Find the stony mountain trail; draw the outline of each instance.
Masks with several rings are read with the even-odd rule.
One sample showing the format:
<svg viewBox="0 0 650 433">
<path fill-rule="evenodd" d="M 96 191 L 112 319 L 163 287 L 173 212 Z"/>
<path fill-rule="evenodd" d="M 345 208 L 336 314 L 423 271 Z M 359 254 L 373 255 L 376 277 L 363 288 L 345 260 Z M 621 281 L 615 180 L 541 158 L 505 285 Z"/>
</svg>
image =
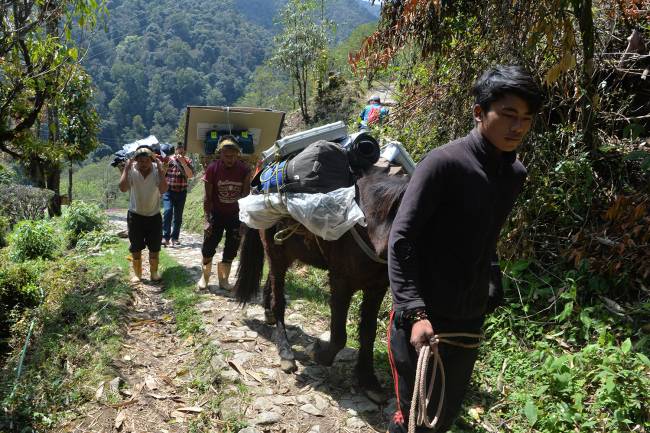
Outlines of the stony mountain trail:
<svg viewBox="0 0 650 433">
<path fill-rule="evenodd" d="M 210 388 L 220 399 L 215 431 L 236 431 L 226 420 L 241 420 L 249 426 L 238 431 L 246 433 L 279 432 L 368 432 L 385 431 L 388 420 L 394 409 L 394 403 L 379 406 L 363 395 L 355 385 L 353 370 L 357 350 L 345 347 L 330 368 L 315 364 L 308 355 L 317 337 L 326 338 L 329 322 L 328 317 L 316 317 L 304 310 L 305 304 L 302 300 L 289 300 L 286 319 L 290 341 L 296 354 L 298 370 L 291 375 L 280 370 L 280 361 L 273 338 L 274 327 L 264 324 L 264 309 L 255 302 L 242 308 L 230 294 L 215 287 L 217 278 L 213 274 L 209 292 L 204 292 L 200 303 L 194 307 L 202 317 L 202 335 L 212 348 L 209 368 L 221 381 Z M 124 432 L 170 432 L 203 431 L 191 428 L 192 420 L 205 410 L 205 402 L 197 401 L 193 384 L 196 378 L 194 369 L 200 349 L 192 338 L 184 339 L 177 334 L 171 303 L 163 295 L 164 285 L 149 285 L 146 259 L 143 282 L 134 285 L 133 301 L 119 359 L 112 360 L 117 372 L 116 378 L 98 387 L 96 404 L 88 410 L 86 418 L 70 424 L 64 431 L 79 432 L 105 432 L 118 430 Z M 189 233 L 181 233 L 181 244 L 163 250 L 189 272 L 194 280 L 199 280 L 202 236 Z M 126 230 L 125 215 L 109 214 L 113 231 Z M 231 283 L 237 270 L 234 262 Z M 218 429 L 221 421 L 228 428 Z M 101 394 L 111 394 L 109 399 Z"/>
</svg>

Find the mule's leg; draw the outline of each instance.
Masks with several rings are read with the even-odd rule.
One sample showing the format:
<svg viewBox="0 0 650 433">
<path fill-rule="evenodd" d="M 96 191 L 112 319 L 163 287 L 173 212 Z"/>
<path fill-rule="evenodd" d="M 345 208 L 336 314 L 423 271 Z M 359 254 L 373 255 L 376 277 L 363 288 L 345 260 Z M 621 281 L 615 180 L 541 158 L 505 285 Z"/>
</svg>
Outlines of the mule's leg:
<svg viewBox="0 0 650 433">
<path fill-rule="evenodd" d="M 265 319 L 265 322 L 270 325 L 274 325 L 276 322 L 275 317 L 273 311 L 271 307 L 272 291 L 271 286 L 271 280 L 267 277 L 264 287 L 263 292 L 263 303 Z"/>
<path fill-rule="evenodd" d="M 369 398 L 377 402 L 381 402 L 387 398 L 374 372 L 374 364 L 373 351 L 377 328 L 377 318 L 382 301 L 386 292 L 386 287 L 379 289 L 369 289 L 364 291 L 360 314 L 361 315 L 359 327 L 359 341 L 360 347 L 355 372 L 360 386 Z"/>
<path fill-rule="evenodd" d="M 285 278 L 287 269 L 283 267 L 278 270 L 276 266 L 269 274 L 270 283 L 272 294 L 271 306 L 276 322 L 276 343 L 281 361 L 281 369 L 287 373 L 295 371 L 297 368 L 293 352 L 289 343 L 284 320 L 286 305 L 284 293 Z"/>
<path fill-rule="evenodd" d="M 333 276 L 330 272 L 330 284 L 331 288 L 330 299 L 330 311 L 331 315 L 330 328 L 330 339 L 329 344 L 318 339 L 315 349 L 315 361 L 322 365 L 331 365 L 338 352 L 345 347 L 347 339 L 346 325 L 348 312 L 353 291 L 345 279 Z"/>
</svg>

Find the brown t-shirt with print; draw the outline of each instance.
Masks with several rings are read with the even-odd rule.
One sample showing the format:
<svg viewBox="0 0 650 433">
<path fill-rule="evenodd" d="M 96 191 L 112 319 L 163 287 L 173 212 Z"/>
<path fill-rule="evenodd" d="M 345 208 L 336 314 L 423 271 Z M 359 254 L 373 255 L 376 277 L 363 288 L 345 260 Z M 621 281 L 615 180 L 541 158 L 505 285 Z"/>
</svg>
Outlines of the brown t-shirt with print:
<svg viewBox="0 0 650 433">
<path fill-rule="evenodd" d="M 242 161 L 236 161 L 232 167 L 226 167 L 222 160 L 216 159 L 208 167 L 202 179 L 205 182 L 212 183 L 212 213 L 224 218 L 235 217 L 239 214 L 239 209 L 237 200 L 242 198 L 244 184 L 251 169 Z"/>
</svg>

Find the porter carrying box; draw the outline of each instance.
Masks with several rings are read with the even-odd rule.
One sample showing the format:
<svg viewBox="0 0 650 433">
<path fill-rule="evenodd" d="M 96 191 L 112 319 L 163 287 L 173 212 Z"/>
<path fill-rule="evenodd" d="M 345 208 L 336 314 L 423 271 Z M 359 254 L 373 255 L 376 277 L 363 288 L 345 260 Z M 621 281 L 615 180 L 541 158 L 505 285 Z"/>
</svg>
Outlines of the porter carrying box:
<svg viewBox="0 0 650 433">
<path fill-rule="evenodd" d="M 216 107 L 188 106 L 186 111 L 185 134 L 184 141 L 188 152 L 206 155 L 206 136 L 211 138 L 210 131 L 216 131 L 218 136 L 228 133 L 247 139 L 242 148 L 242 158 L 250 162 L 254 162 L 258 160 L 263 150 L 272 146 L 279 137 L 284 119 L 284 112 L 269 109 L 242 107 Z M 213 145 L 209 143 L 207 147 L 209 151 Z"/>
</svg>

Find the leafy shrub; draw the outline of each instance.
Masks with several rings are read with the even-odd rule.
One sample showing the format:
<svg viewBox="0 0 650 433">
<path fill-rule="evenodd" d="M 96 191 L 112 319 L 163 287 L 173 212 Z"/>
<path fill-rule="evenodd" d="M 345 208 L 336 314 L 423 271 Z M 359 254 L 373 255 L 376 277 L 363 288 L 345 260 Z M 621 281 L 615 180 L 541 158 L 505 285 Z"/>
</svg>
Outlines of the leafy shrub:
<svg viewBox="0 0 650 433">
<path fill-rule="evenodd" d="M 10 222 L 9 218 L 3 215 L 0 215 L 0 248 L 6 246 L 7 244 L 6 236 L 10 229 Z"/>
<path fill-rule="evenodd" d="M 50 190 L 23 185 L 11 184 L 0 184 L 0 213 L 8 217 L 11 225 L 25 219 L 34 220 L 43 218 L 47 209 L 54 192 Z"/>
<path fill-rule="evenodd" d="M 105 231 L 97 230 L 85 233 L 82 233 L 78 240 L 76 244 L 76 249 L 84 251 L 95 251 L 100 249 L 105 245 L 114 244 L 118 242 L 118 238 L 113 234 L 109 233 Z"/>
<path fill-rule="evenodd" d="M 4 165 L 0 164 L 0 185 L 5 185 L 11 183 L 13 175 L 12 174 Z"/>
<path fill-rule="evenodd" d="M 40 292 L 38 285 L 38 277 L 41 273 L 42 263 L 38 262 L 12 263 L 4 254 L 0 258 L 0 335 L 4 335 L 15 320 L 19 312 L 37 305 L 39 300 Z"/>
<path fill-rule="evenodd" d="M 106 224 L 106 216 L 98 205 L 75 200 L 71 205 L 64 209 L 63 214 L 63 226 L 67 233 L 70 246 L 74 246 L 77 242 L 82 234 L 90 232 L 97 229 L 101 229 Z"/>
<path fill-rule="evenodd" d="M 19 262 L 31 259 L 39 258 L 50 259 L 56 255 L 60 241 L 60 238 L 49 220 L 23 220 L 16 225 L 9 237 L 10 249 L 10 258 Z"/>
<path fill-rule="evenodd" d="M 602 431 L 623 431 L 628 428 L 633 429 L 644 418 L 643 395 L 650 385 L 650 362 L 646 356 L 631 350 L 632 344 L 628 338 L 618 347 L 612 344 L 589 344 L 576 353 L 559 354 L 549 349 L 549 342 L 538 342 L 538 350 L 532 354 L 538 357 L 540 363 L 534 374 L 541 383 L 541 378 L 545 378 L 547 385 L 536 387 L 534 394 L 537 404 L 543 408 L 541 416 L 534 425 L 543 431 L 567 431 L 577 429 L 581 431 L 597 430 Z"/>
</svg>

